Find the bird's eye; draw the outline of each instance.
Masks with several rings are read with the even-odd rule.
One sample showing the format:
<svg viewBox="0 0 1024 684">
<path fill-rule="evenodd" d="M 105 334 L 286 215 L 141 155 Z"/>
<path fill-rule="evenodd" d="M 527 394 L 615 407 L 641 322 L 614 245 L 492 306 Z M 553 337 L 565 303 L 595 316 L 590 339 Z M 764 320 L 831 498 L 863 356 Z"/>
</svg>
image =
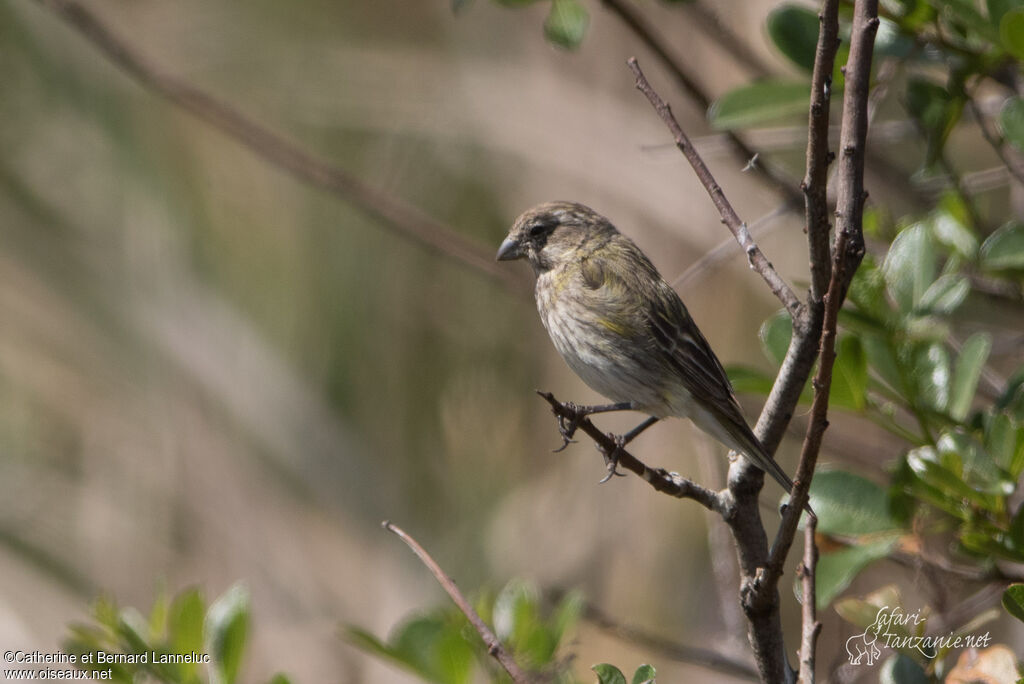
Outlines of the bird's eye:
<svg viewBox="0 0 1024 684">
<path fill-rule="evenodd" d="M 551 224 L 544 222 L 539 222 L 532 224 L 529 230 L 530 237 L 535 238 L 549 232 L 552 228 Z"/>
</svg>

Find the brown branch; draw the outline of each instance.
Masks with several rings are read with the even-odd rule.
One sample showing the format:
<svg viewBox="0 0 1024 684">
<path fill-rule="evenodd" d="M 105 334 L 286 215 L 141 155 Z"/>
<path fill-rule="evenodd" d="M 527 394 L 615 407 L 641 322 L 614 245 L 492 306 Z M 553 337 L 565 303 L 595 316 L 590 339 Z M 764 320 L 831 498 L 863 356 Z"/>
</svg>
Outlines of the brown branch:
<svg viewBox="0 0 1024 684">
<path fill-rule="evenodd" d="M 636 80 L 636 86 L 647 98 L 673 136 L 676 145 L 688 160 L 721 216 L 724 222 L 746 253 L 751 267 L 759 273 L 772 291 L 780 300 L 794 319 L 801 317 L 803 306 L 788 285 L 777 272 L 755 243 L 746 226 L 741 220 L 701 157 L 691 143 L 672 113 L 669 106 L 650 85 L 639 66 L 635 57 L 626 61 Z"/>
<path fill-rule="evenodd" d="M 723 514 L 727 503 L 719 493 L 705 488 L 680 475 L 661 468 L 651 468 L 624 449 L 618 449 L 618 465 L 634 473 L 650 484 L 657 491 L 678 498 L 693 499 L 711 511 Z M 594 425 L 590 419 L 585 417 L 581 419 L 575 410 L 558 401 L 550 392 L 537 391 L 538 395 L 545 399 L 550 405 L 554 414 L 563 419 L 575 422 L 577 427 L 589 436 L 596 444 L 606 459 L 618 448 L 616 441 Z"/>
<path fill-rule="evenodd" d="M 453 601 L 474 627 L 486 645 L 488 652 L 505 670 L 516 684 L 530 684 L 531 679 L 517 664 L 495 635 L 473 608 L 452 580 L 421 545 L 403 530 L 388 521 L 383 521 L 382 526 L 400 538 L 416 555 L 431 572 Z"/>
<path fill-rule="evenodd" d="M 804 541 L 804 557 L 798 572 L 802 590 L 802 636 L 800 656 L 799 681 L 803 684 L 812 684 L 815 680 L 816 645 L 823 624 L 817 620 L 816 607 L 816 571 L 818 559 L 818 551 L 815 539 L 816 519 L 811 515 L 806 523 Z"/>
<path fill-rule="evenodd" d="M 660 36 L 629 0 L 602 0 L 603 4 L 617 16 L 657 58 L 679 84 L 687 95 L 691 99 L 705 112 L 712 100 L 697 81 L 671 53 L 666 40 Z M 800 199 L 793 183 L 761 158 L 753 167 L 772 189 L 781 197 L 792 202 L 791 206 L 796 206 Z M 760 156 L 739 136 L 730 130 L 727 135 L 731 143 L 738 161 L 744 166 Z"/>
<path fill-rule="evenodd" d="M 848 234 L 848 245 L 846 246 L 844 284 L 841 296 L 843 298 L 864 254 L 864 240 L 862 226 L 863 210 L 867 195 L 864 188 L 864 166 L 868 124 L 868 107 L 870 84 L 870 74 L 875 36 L 878 26 L 878 0 L 858 0 L 855 5 L 849 57 L 845 71 L 845 87 L 841 134 L 836 216 L 837 220 L 837 232 Z"/>
<path fill-rule="evenodd" d="M 809 489 L 828 422 L 827 417 L 833 365 L 836 357 L 835 344 L 837 329 L 838 314 L 843 298 L 842 291 L 848 261 L 845 257 L 849 238 L 849 232 L 840 230 L 837 235 L 829 287 L 825 297 L 825 311 L 820 346 L 818 369 L 813 383 L 814 393 L 809 422 L 795 479 L 795 485 L 790 502 L 769 555 L 763 582 L 766 591 L 774 592 L 795 534 L 802 509 L 809 499 Z"/>
<path fill-rule="evenodd" d="M 212 126 L 271 164 L 301 181 L 334 194 L 377 219 L 400 235 L 478 272 L 513 290 L 525 290 L 525 280 L 495 263 L 490 248 L 484 248 L 411 206 L 357 178 L 341 168 L 310 153 L 276 132 L 256 122 L 238 109 L 180 78 L 170 75 L 143 57 L 78 0 L 36 0 L 61 18 L 140 84 Z"/>
<path fill-rule="evenodd" d="M 808 499 L 809 489 L 828 422 L 827 417 L 833 365 L 836 357 L 835 344 L 838 316 L 849 283 L 863 256 L 862 211 L 866 194 L 863 189 L 864 151 L 867 137 L 868 103 L 868 90 L 875 32 L 877 28 L 877 0 L 860 0 L 856 5 L 849 61 L 847 67 L 841 145 L 844 157 L 841 161 L 837 209 L 838 224 L 832 259 L 832 272 L 824 302 L 825 309 L 820 345 L 818 370 L 814 380 L 814 397 L 791 500 L 769 555 L 762 584 L 764 592 L 774 594 L 787 555 L 795 535 L 802 508 Z M 859 240 L 860 248 L 853 247 Z"/>
<path fill-rule="evenodd" d="M 756 681 L 758 677 L 756 670 L 746 662 L 713 650 L 678 643 L 636 627 L 618 622 L 591 603 L 584 603 L 583 618 L 617 639 L 636 645 L 646 650 L 654 651 L 668 658 L 678 661 L 702 666 L 706 668 L 741 678 Z"/>
<path fill-rule="evenodd" d="M 805 213 L 811 269 L 810 301 L 812 306 L 819 306 L 829 282 L 831 259 L 829 253 L 829 239 L 830 227 L 827 191 L 828 187 L 828 169 L 833 157 L 829 147 L 829 120 L 832 78 L 837 50 L 839 45 L 838 28 L 838 0 L 825 0 L 819 19 L 820 28 L 812 77 L 808 127 L 808 139 L 806 157 L 806 175 L 801 187 L 805 197 Z"/>
</svg>

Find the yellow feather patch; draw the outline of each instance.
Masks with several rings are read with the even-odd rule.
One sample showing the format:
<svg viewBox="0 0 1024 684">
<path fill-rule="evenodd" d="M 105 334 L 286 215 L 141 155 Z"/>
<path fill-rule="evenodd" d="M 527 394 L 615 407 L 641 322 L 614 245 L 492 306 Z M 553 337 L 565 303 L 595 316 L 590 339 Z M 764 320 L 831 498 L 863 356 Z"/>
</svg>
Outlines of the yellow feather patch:
<svg viewBox="0 0 1024 684">
<path fill-rule="evenodd" d="M 612 332 L 624 337 L 627 336 L 630 331 L 628 327 L 606 318 L 598 318 L 597 321 L 600 325 Z"/>
</svg>

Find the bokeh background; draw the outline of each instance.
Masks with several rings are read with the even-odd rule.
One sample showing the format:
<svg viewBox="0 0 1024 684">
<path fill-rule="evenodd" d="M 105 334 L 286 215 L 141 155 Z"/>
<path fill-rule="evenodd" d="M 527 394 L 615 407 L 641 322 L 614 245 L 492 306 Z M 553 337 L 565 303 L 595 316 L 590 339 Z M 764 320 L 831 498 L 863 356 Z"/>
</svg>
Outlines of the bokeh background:
<svg viewBox="0 0 1024 684">
<path fill-rule="evenodd" d="M 144 608 L 160 588 L 202 587 L 211 598 L 239 580 L 252 592 L 255 631 L 243 678 L 260 681 L 279 669 L 301 682 L 406 682 L 411 678 L 362 654 L 339 639 L 339 625 L 354 622 L 382 635 L 405 615 L 443 600 L 439 588 L 407 550 L 378 525 L 386 517 L 416 536 L 466 590 L 521 577 L 545 587 L 578 588 L 610 614 L 689 643 L 743 652 L 745 639 L 728 578 L 730 555 L 700 506 L 659 496 L 633 476 L 598 485 L 604 465 L 586 441 L 553 456 L 560 437 L 535 387 L 587 403 L 599 399 L 564 367 L 540 326 L 528 289 L 513 289 L 410 241 L 336 196 L 303 184 L 224 135 L 144 89 L 34 0 L 0 0 L 0 627 L 0 646 L 51 652 L 100 591 Z M 312 152 L 494 250 L 518 212 L 547 199 L 576 199 L 597 208 L 637 241 L 671 281 L 729 235 L 624 65 L 633 54 L 671 102 L 743 218 L 752 222 L 778 209 L 780 199 L 747 172 L 631 33 L 593 1 L 588 37 L 576 53 L 554 48 L 543 39 L 544 3 L 515 11 L 481 0 L 455 15 L 446 0 L 178 2 L 107 0 L 89 6 L 151 62 L 215 95 Z M 723 361 L 770 369 L 756 341 L 759 326 L 778 306 L 736 247 L 728 258 L 688 279 L 680 292 Z M 714 45 L 686 9 L 649 2 L 642 7 L 714 96 L 750 79 L 749 70 Z M 646 433 L 635 450 L 644 460 L 720 485 L 725 451 L 679 420 Z M 626 668 L 654 659 L 666 681 L 730 678 L 651 656 L 583 624 L 575 645 L 581 677 L 592 662 L 613 661 Z M 806 254 L 800 218 L 784 213 L 756 223 L 759 244 L 786 277 L 806 283 Z M 773 74 L 790 69 L 769 48 L 761 27 L 770 3 L 723 0 L 713 7 Z M 875 432 L 839 417 L 826 445 L 857 457 L 888 446 Z M 798 127 L 764 138 L 775 160 L 800 177 L 803 143 Z M 828 614 L 821 648 L 830 654 L 853 630 Z M 795 634 L 798 607 L 783 582 L 786 626 Z M 795 432 L 778 456 L 791 471 L 798 442 Z M 611 416 L 599 422 L 608 429 L 628 428 L 637 416 Z M 763 497 L 769 509 L 781 495 L 769 483 Z M 525 264 L 506 266 L 528 282 Z M 752 419 L 760 403 L 743 400 Z"/>
</svg>

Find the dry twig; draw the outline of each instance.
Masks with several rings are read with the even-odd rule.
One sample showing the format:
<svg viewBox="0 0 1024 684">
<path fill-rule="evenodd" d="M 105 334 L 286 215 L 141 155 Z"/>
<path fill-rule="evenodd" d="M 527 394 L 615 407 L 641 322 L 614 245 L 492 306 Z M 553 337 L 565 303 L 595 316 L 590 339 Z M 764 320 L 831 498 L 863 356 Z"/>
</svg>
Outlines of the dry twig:
<svg viewBox="0 0 1024 684">
<path fill-rule="evenodd" d="M 455 604 L 471 623 L 485 643 L 489 654 L 502 666 L 516 684 L 530 684 L 531 679 L 517 664 L 495 635 L 473 608 L 452 580 L 422 546 L 413 538 L 400 528 L 388 521 L 383 521 L 382 526 L 400 538 L 417 556 L 430 571 L 452 599 Z"/>
<path fill-rule="evenodd" d="M 781 277 L 755 243 L 746 226 L 740 219 L 721 188 L 673 115 L 669 106 L 650 85 L 639 66 L 636 58 L 630 58 L 627 62 L 636 79 L 636 86 L 647 98 L 672 134 L 676 145 L 688 160 L 721 215 L 722 219 L 746 253 L 751 267 L 760 274 L 794 319 L 801 317 L 802 305 L 787 283 Z"/>
<path fill-rule="evenodd" d="M 60 17 L 140 84 L 221 131 L 268 162 L 304 182 L 332 193 L 356 206 L 399 234 L 476 271 L 513 290 L 525 291 L 525 280 L 495 263 L 490 249 L 481 247 L 447 226 L 429 217 L 416 208 L 368 184 L 339 167 L 303 149 L 280 134 L 258 123 L 240 110 L 182 79 L 169 74 L 147 60 L 96 16 L 91 9 L 76 0 L 36 0 Z"/>
<path fill-rule="evenodd" d="M 553 413 L 558 417 L 572 422 L 593 440 L 607 460 L 618 448 L 617 465 L 633 472 L 651 485 L 657 491 L 678 498 L 688 498 L 696 501 L 708 509 L 720 513 L 724 510 L 724 501 L 719 493 L 705 488 L 680 475 L 661 468 L 651 468 L 624 449 L 620 448 L 613 437 L 604 433 L 587 417 L 582 418 L 570 407 L 560 402 L 549 392 L 536 392 L 551 405 Z"/>
</svg>

